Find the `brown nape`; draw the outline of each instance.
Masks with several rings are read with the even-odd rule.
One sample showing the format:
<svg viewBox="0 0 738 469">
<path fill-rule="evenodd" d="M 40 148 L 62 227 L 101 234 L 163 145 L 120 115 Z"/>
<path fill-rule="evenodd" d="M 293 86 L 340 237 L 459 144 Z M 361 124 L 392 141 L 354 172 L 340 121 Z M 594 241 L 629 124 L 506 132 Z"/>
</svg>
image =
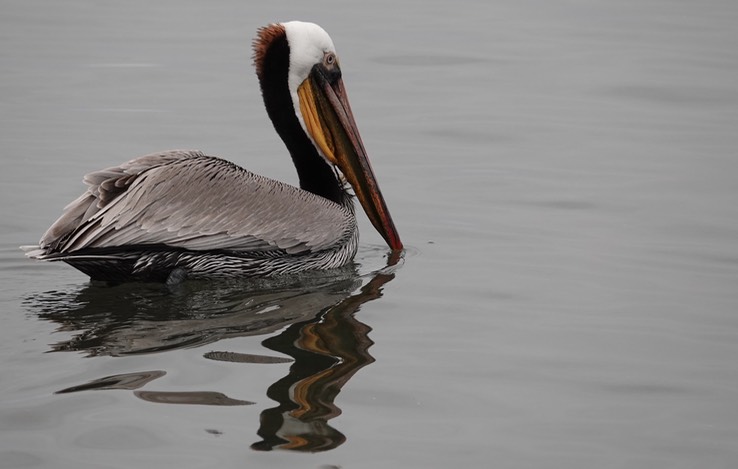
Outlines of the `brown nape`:
<svg viewBox="0 0 738 469">
<path fill-rule="evenodd" d="M 257 32 L 257 35 L 252 42 L 253 56 L 252 56 L 257 75 L 260 80 L 262 79 L 264 71 L 264 60 L 270 47 L 275 40 L 279 38 L 285 37 L 286 33 L 284 26 L 273 22 L 272 24 L 259 28 Z"/>
</svg>

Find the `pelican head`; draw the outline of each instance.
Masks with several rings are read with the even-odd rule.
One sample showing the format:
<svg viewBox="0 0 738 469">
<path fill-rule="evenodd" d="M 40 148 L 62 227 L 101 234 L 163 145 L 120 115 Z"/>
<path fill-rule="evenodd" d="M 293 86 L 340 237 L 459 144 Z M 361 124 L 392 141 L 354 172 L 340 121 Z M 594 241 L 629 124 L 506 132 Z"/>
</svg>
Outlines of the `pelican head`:
<svg viewBox="0 0 738 469">
<path fill-rule="evenodd" d="M 343 189 L 333 170 L 338 169 L 350 185 L 373 225 L 393 250 L 401 250 L 403 247 L 373 172 L 349 104 L 335 47 L 329 35 L 317 24 L 293 21 L 268 25 L 260 29 L 254 42 L 254 61 L 267 111 L 278 133 L 288 148 L 298 171 L 301 188 L 339 202 L 337 192 Z"/>
</svg>

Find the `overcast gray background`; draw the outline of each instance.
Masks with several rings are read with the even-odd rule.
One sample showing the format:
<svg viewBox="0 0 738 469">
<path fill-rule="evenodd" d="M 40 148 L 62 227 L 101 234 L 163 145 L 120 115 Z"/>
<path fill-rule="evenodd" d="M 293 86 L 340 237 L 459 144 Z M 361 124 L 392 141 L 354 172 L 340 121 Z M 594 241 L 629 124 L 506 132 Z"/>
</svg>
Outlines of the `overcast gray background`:
<svg viewBox="0 0 738 469">
<path fill-rule="evenodd" d="M 183 467 L 348 467 L 729 468 L 738 464 L 738 159 L 738 4 L 734 1 L 426 1 L 398 2 L 0 1 L 0 159 L 0 466 L 64 468 Z M 310 455 L 287 451 L 253 452 L 261 410 L 274 406 L 265 390 L 288 372 L 289 364 L 240 366 L 203 359 L 210 350 L 274 355 L 260 345 L 265 336 L 242 336 L 225 325 L 215 342 L 153 354 L 86 357 L 84 352 L 44 352 L 76 335 L 75 326 L 43 318 L 51 311 L 81 310 L 90 321 L 105 318 L 120 292 L 90 288 L 85 277 L 70 267 L 26 261 L 17 246 L 36 242 L 65 204 L 81 193 L 81 175 L 157 150 L 192 147 L 231 160 L 258 173 L 295 183 L 295 172 L 262 107 L 251 61 L 250 41 L 259 25 L 290 18 L 316 21 L 330 33 L 338 49 L 353 110 L 378 178 L 407 250 L 405 261 L 380 298 L 364 304 L 355 317 L 371 327 L 373 363 L 357 372 L 334 401 L 343 412 L 329 423 L 347 437 L 336 450 Z M 57 395 L 53 392 L 106 376 L 160 369 L 168 374 L 146 386 L 160 391 L 215 391 L 257 404 L 237 407 L 181 406 L 145 402 L 127 391 L 94 391 Z M 359 274 L 365 275 L 383 264 L 383 243 L 363 216 Z M 132 319 L 155 297 L 164 310 L 182 307 L 144 289 L 139 302 L 127 299 Z M 110 333 L 142 326 L 125 318 Z M 186 312 L 196 314 L 199 303 L 185 293 Z"/>
</svg>

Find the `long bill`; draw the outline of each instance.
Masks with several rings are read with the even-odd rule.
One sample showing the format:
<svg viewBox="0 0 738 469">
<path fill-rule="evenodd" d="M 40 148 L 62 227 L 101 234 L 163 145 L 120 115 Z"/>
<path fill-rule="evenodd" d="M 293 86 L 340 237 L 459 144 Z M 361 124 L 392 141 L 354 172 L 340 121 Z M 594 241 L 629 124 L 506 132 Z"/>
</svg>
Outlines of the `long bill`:
<svg viewBox="0 0 738 469">
<path fill-rule="evenodd" d="M 317 66 L 298 88 L 299 105 L 307 130 L 326 158 L 339 167 L 353 189 L 363 208 L 376 230 L 380 233 L 391 248 L 396 251 L 402 250 L 403 246 L 377 182 L 369 161 L 349 104 L 343 83 L 340 77 L 329 80 Z"/>
</svg>

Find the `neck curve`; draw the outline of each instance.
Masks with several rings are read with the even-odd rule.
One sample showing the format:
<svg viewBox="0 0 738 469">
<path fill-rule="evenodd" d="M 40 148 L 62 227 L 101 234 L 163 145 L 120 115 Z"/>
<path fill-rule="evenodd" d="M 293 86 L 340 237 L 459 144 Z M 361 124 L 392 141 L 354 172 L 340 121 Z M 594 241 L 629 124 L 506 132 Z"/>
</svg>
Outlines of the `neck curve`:
<svg viewBox="0 0 738 469">
<path fill-rule="evenodd" d="M 268 36 L 264 31 L 260 32 L 261 42 L 258 47 L 264 47 L 256 53 L 257 73 L 266 109 L 275 129 L 287 147 L 297 171 L 301 189 L 308 191 L 337 203 L 342 203 L 344 190 L 330 166 L 319 154 L 314 145 L 301 126 L 295 113 L 295 109 L 288 85 L 290 48 L 283 26 L 280 32 Z M 281 26 L 274 25 L 273 29 Z"/>
</svg>

